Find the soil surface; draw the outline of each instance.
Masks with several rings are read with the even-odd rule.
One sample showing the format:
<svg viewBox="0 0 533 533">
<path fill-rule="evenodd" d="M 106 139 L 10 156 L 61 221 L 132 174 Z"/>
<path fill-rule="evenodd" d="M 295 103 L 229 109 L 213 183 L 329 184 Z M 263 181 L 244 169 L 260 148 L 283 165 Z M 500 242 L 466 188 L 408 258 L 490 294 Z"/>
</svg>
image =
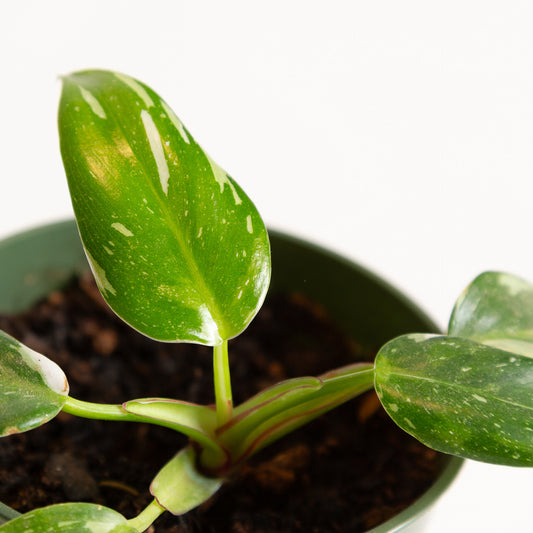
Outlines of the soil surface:
<svg viewBox="0 0 533 533">
<path fill-rule="evenodd" d="M 357 533 L 375 526 L 407 506 L 430 485 L 439 468 L 441 458 L 395 427 L 384 414 L 374 393 L 367 393 L 287 436 L 257 455 L 208 502 L 184 517 L 175 517 L 166 512 L 148 531 L 160 533 Z M 110 403 L 151 396 L 178 398 L 196 403 L 213 404 L 211 349 L 196 345 L 156 343 L 135 332 L 118 320 L 103 302 L 90 277 L 74 281 L 63 291 L 54 293 L 27 313 L 13 317 L 0 317 L 0 328 L 59 363 L 69 378 L 72 396 L 81 400 Z M 41 506 L 66 501 L 89 501 L 105 504 L 131 518 L 152 500 L 147 487 L 158 469 L 187 443 L 185 438 L 165 428 L 140 424 L 94 421 L 61 413 L 54 421 L 33 431 L 0 440 L 0 500 L 22 512 Z M 277 381 L 296 376 L 316 375 L 356 360 L 368 360 L 372 357 L 340 334 L 319 309 L 297 295 L 271 297 L 246 332 L 229 344 L 234 400 L 238 403 Z"/>
</svg>

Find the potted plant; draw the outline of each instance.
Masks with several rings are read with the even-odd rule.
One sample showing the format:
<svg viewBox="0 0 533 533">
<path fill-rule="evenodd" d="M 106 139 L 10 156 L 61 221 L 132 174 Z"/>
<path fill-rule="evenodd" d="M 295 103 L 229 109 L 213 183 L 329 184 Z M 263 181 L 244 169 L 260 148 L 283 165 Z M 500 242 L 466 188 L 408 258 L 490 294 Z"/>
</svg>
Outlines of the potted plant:
<svg viewBox="0 0 533 533">
<path fill-rule="evenodd" d="M 181 515 L 209 500 L 247 459 L 287 433 L 374 387 L 389 416 L 403 429 L 436 450 L 459 456 L 510 465 L 530 465 L 533 459 L 528 412 L 532 404 L 527 375 L 531 366 L 531 325 L 533 321 L 533 288 L 522 280 L 506 274 L 486 273 L 477 278 L 459 299 L 453 311 L 447 336 L 424 333 L 430 325 L 414 310 L 364 272 L 348 278 L 367 292 L 374 307 L 385 292 L 389 310 L 386 334 L 396 338 L 389 342 L 372 331 L 377 322 L 365 321 L 353 330 L 384 343 L 374 362 L 350 364 L 315 377 L 298 377 L 275 384 L 234 407 L 228 361 L 228 341 L 242 333 L 262 306 L 270 280 L 270 241 L 262 220 L 243 190 L 199 147 L 167 104 L 144 84 L 125 75 L 103 71 L 87 71 L 65 76 L 59 116 L 61 149 L 84 251 L 103 297 L 116 314 L 140 333 L 159 341 L 192 343 L 213 347 L 215 407 L 164 398 L 136 398 L 117 405 L 86 402 L 69 397 L 67 379 L 59 366 L 4 333 L 1 340 L 0 393 L 7 406 L 0 420 L 0 434 L 9 435 L 37 427 L 61 412 L 88 418 L 149 423 L 170 428 L 187 436 L 191 441 L 159 470 L 150 487 L 154 500 L 136 517 L 129 520 L 113 510 L 88 503 L 55 505 L 31 511 L 0 526 L 0 533 L 61 527 L 61 531 L 89 531 L 96 523 L 100 531 L 144 531 L 165 511 Z M 307 250 L 309 261 L 335 263 L 341 290 L 347 296 L 343 263 Z M 332 294 L 310 282 L 311 291 L 328 309 Z M 336 313 L 342 327 L 346 328 L 346 308 L 354 306 L 350 297 Z M 302 275 L 292 256 L 284 266 L 297 270 L 299 276 L 282 274 L 292 281 Z M 273 250 L 287 246 L 286 238 L 273 238 Z M 395 337 L 413 327 L 418 332 Z M 448 475 L 458 466 L 452 462 Z M 74 239 L 71 227 L 67 239 Z"/>
</svg>

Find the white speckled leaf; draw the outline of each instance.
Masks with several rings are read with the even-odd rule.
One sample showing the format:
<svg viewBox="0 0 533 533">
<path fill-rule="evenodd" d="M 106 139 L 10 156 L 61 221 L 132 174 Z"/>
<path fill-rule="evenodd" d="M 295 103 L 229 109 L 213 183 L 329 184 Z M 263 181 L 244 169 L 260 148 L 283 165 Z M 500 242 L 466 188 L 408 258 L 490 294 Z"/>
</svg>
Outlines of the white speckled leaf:
<svg viewBox="0 0 533 533">
<path fill-rule="evenodd" d="M 0 330 L 0 436 L 5 436 L 26 431 L 42 425 L 55 416 L 62 408 L 67 398 L 68 390 L 68 384 L 65 375 L 58 365 L 44 356 L 35 352 Z"/>
<path fill-rule="evenodd" d="M 139 533 L 137 529 L 130 526 L 125 518 L 115 511 L 100 505 L 85 503 L 66 503 L 40 508 L 25 514 L 0 526 L 0 533 L 125 533 Z"/>
<path fill-rule="evenodd" d="M 262 304 L 270 280 L 270 251 L 266 229 L 255 207 L 239 186 L 202 150 L 165 102 L 147 86 L 125 75 L 106 71 L 84 71 L 64 77 L 59 114 L 61 149 L 80 234 L 99 287 L 105 299 L 117 314 L 132 326 L 148 336 L 165 341 L 187 341 L 213 345 L 237 335 L 246 327 Z"/>
<path fill-rule="evenodd" d="M 458 300 L 454 308 L 449 325 L 449 335 L 465 337 L 493 346 L 533 357 L 533 286 L 525 280 L 509 274 L 497 272 L 486 272 L 477 277 L 464 292 Z"/>
<path fill-rule="evenodd" d="M 533 466 L 533 359 L 472 341 L 468 339 L 421 334 L 403 336 L 391 341 L 379 351 L 375 364 L 375 388 L 389 416 L 403 429 L 430 447 L 443 452 L 492 463 L 517 466 Z"/>
</svg>

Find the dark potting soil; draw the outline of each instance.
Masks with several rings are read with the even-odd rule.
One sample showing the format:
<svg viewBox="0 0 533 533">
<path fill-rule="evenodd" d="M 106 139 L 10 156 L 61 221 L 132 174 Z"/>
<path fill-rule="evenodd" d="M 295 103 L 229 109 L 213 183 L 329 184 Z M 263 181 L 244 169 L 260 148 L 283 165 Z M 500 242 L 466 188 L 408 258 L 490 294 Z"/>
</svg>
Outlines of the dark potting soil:
<svg viewBox="0 0 533 533">
<path fill-rule="evenodd" d="M 405 508 L 430 485 L 439 470 L 440 457 L 396 428 L 384 414 L 374 393 L 367 393 L 305 426 L 259 453 L 207 503 L 183 517 L 164 514 L 149 531 L 160 533 L 353 533 L 369 529 Z M 108 311 L 90 277 L 74 281 L 63 291 L 55 292 L 24 315 L 0 318 L 0 328 L 56 361 L 69 377 L 71 396 L 81 400 L 110 403 L 151 396 L 177 398 L 204 404 L 213 403 L 212 362 L 211 349 L 196 345 L 156 343 L 133 331 Z M 22 512 L 41 506 L 67 501 L 89 501 L 104 504 L 131 518 L 152 500 L 147 487 L 158 469 L 187 443 L 185 438 L 167 429 L 143 424 L 109 422 L 81 419 L 62 413 L 54 421 L 32 431 L 0 440 L 0 500 Z M 271 297 L 245 333 L 229 344 L 234 399 L 238 403 L 271 384 L 290 377 L 319 374 L 357 359 L 368 360 L 355 344 L 344 338 L 318 309 L 297 295 Z"/>
</svg>

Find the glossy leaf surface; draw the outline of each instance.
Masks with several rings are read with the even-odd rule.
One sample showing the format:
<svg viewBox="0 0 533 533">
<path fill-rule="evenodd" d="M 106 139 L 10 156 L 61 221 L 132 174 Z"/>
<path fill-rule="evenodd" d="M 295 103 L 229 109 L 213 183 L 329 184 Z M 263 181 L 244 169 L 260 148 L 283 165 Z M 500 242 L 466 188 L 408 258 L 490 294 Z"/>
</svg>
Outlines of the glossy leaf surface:
<svg viewBox="0 0 533 533">
<path fill-rule="evenodd" d="M 99 287 L 105 299 L 118 315 L 135 328 L 153 338 L 169 341 L 179 340 L 215 345 L 240 333 L 255 315 L 265 296 L 270 277 L 270 252 L 267 232 L 257 210 L 243 191 L 200 147 L 166 103 L 146 85 L 125 75 L 106 71 L 84 71 L 64 77 L 59 114 L 61 149 L 80 234 Z"/>
<path fill-rule="evenodd" d="M 25 514 L 0 526 L 0 533 L 21 533 L 25 532 L 54 533 L 139 533 L 137 529 L 130 526 L 125 518 L 115 511 L 100 505 L 85 503 L 65 503 L 38 509 Z"/>
<path fill-rule="evenodd" d="M 52 418 L 60 411 L 66 400 L 68 392 L 68 385 L 65 375 L 58 365 L 44 356 L 32 350 L 0 330 L 0 436 L 5 436 L 29 430 L 45 423 Z"/>
<path fill-rule="evenodd" d="M 454 308 L 449 325 L 449 335 L 465 337 L 493 346 L 519 353 L 533 357 L 533 286 L 521 278 L 509 274 L 496 272 L 486 272 L 475 279 L 458 300 Z"/>
<path fill-rule="evenodd" d="M 184 514 L 209 499 L 222 485 L 223 479 L 203 476 L 196 468 L 196 455 L 191 446 L 180 452 L 164 466 L 154 479 L 149 489 L 159 505 L 176 515 Z"/>
<path fill-rule="evenodd" d="M 399 337 L 388 343 L 379 351 L 375 364 L 375 384 L 376 390 L 387 412 L 399 426 L 425 444 L 439 451 L 487 462 L 518 466 L 533 466 L 533 359 L 463 338 L 416 334 Z"/>
</svg>

